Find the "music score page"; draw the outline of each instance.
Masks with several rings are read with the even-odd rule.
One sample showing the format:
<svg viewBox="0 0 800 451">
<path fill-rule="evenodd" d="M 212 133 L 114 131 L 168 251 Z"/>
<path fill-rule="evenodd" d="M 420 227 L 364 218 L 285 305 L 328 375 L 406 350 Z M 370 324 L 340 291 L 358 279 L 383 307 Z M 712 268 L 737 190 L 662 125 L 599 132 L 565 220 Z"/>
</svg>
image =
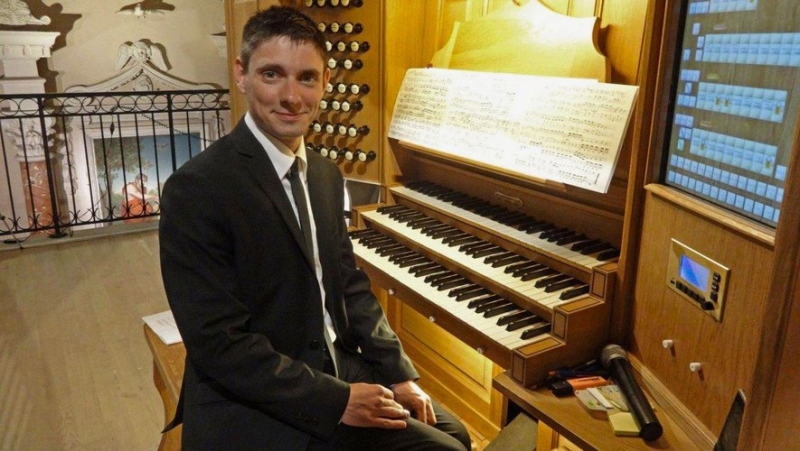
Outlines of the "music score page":
<svg viewBox="0 0 800 451">
<path fill-rule="evenodd" d="M 436 69 L 411 69 L 406 74 L 395 105 L 389 132 L 390 137 L 445 154 L 536 179 L 550 180 L 603 193 L 608 191 L 638 91 L 637 87 L 596 82 L 592 80 Z"/>
</svg>

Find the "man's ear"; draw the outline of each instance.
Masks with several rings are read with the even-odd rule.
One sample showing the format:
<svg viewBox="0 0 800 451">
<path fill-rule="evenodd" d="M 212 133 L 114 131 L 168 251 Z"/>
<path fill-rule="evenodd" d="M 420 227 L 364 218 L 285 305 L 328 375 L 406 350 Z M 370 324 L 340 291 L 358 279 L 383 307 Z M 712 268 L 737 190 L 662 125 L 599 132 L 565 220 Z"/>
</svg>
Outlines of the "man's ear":
<svg viewBox="0 0 800 451">
<path fill-rule="evenodd" d="M 327 66 L 323 74 L 323 84 L 322 82 L 323 89 L 326 87 L 331 77 L 331 71 Z"/>
<path fill-rule="evenodd" d="M 234 64 L 234 75 L 236 79 L 236 84 L 237 88 L 242 94 L 246 94 L 246 84 L 245 86 L 246 78 L 246 70 L 243 63 L 241 57 L 237 57 Z"/>
</svg>

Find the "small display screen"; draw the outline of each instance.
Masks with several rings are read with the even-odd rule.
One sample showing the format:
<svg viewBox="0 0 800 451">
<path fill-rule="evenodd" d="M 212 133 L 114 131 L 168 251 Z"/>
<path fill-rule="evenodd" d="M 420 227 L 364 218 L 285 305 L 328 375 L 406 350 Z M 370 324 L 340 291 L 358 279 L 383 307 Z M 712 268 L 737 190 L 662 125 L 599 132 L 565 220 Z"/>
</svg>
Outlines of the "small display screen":
<svg viewBox="0 0 800 451">
<path fill-rule="evenodd" d="M 709 269 L 696 262 L 685 255 L 682 254 L 679 267 L 679 276 L 685 281 L 701 291 L 706 292 L 708 287 Z"/>
</svg>

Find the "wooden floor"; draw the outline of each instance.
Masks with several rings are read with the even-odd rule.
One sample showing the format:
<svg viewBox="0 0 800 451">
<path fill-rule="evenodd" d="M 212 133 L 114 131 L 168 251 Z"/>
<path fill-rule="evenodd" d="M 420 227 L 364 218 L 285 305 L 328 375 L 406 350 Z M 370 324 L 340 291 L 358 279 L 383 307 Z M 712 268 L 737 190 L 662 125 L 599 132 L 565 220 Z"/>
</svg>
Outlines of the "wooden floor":
<svg viewBox="0 0 800 451">
<path fill-rule="evenodd" d="M 143 336 L 141 317 L 168 309 L 161 280 L 158 258 L 157 231 L 148 231 L 53 245 L 15 249 L 0 248 L 0 450 L 153 450 L 157 448 L 163 423 L 163 407 L 152 380 L 152 358 Z M 485 448 L 486 440 L 473 433 L 478 450 Z"/>
<path fill-rule="evenodd" d="M 141 316 L 168 309 L 160 279 L 156 232 L 152 231 L 87 241 L 0 252 L 0 404 L 0 450 L 112 450 L 153 450 L 158 446 L 163 418 L 162 403 L 152 383 L 152 358 L 143 338 Z"/>
</svg>

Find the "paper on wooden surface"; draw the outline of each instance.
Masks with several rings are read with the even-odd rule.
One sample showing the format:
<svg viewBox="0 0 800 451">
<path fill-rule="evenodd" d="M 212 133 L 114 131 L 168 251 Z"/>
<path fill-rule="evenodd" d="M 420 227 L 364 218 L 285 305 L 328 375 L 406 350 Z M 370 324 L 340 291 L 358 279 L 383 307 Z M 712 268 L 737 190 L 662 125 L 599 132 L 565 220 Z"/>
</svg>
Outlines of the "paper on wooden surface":
<svg viewBox="0 0 800 451">
<path fill-rule="evenodd" d="M 152 329 L 165 344 L 169 345 L 182 342 L 182 338 L 179 332 L 172 313 L 171 310 L 143 317 L 144 322 Z"/>
</svg>

